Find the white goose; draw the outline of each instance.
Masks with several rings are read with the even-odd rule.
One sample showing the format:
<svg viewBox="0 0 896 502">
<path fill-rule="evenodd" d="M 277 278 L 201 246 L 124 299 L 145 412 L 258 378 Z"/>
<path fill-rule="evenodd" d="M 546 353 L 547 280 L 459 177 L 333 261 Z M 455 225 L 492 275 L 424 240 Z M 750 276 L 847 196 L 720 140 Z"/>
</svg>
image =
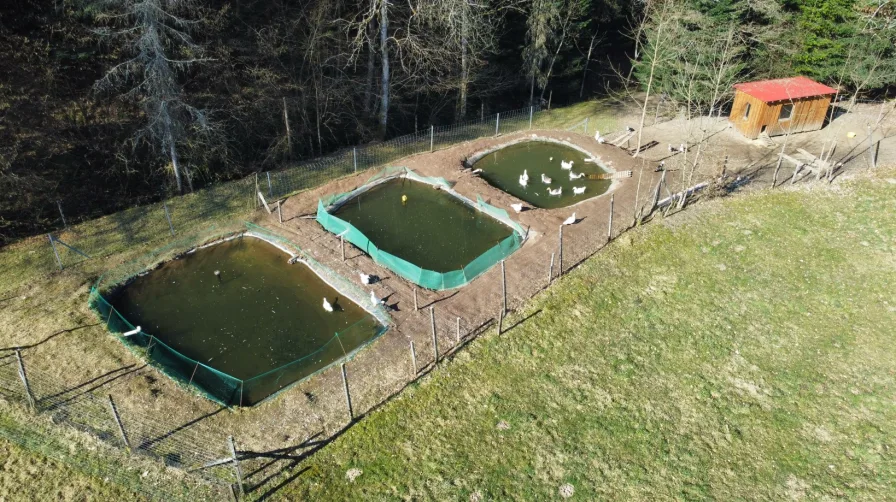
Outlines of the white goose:
<svg viewBox="0 0 896 502">
<path fill-rule="evenodd" d="M 325 311 L 332 313 L 334 310 L 333 306 L 332 306 L 326 298 L 323 298 L 323 307 Z"/>
<path fill-rule="evenodd" d="M 520 185 L 524 187 L 526 187 L 528 183 L 528 179 L 523 177 L 523 175 L 520 175 L 519 180 L 518 180 Z"/>
<path fill-rule="evenodd" d="M 576 221 L 576 214 L 575 212 L 569 217 L 563 221 L 563 225 L 571 225 L 575 223 Z"/>
<path fill-rule="evenodd" d="M 596 131 L 594 137 L 595 141 L 596 141 L 601 144 L 605 143 L 605 138 L 601 136 L 599 131 Z"/>
<path fill-rule="evenodd" d="M 371 303 L 375 306 L 383 305 L 385 302 L 381 299 L 377 298 L 377 297 L 373 291 L 370 292 L 370 297 Z"/>
<path fill-rule="evenodd" d="M 524 174 L 523 172 L 522 178 L 524 178 L 528 183 L 529 177 L 526 169 L 524 169 Z"/>
<path fill-rule="evenodd" d="M 556 196 L 560 196 L 562 193 L 562 187 L 560 187 L 556 189 L 550 189 L 549 187 L 548 191 L 549 195 Z"/>
<path fill-rule="evenodd" d="M 522 211 L 523 205 L 522 203 L 518 203 L 514 204 L 510 204 L 511 208 L 517 213 L 519 213 Z"/>
<path fill-rule="evenodd" d="M 552 183 L 552 179 L 544 174 L 543 172 L 541 175 L 541 179 L 542 183 L 549 185 Z"/>
<path fill-rule="evenodd" d="M 583 187 L 573 187 L 573 191 L 574 195 L 580 195 L 584 193 L 586 188 L 587 187 L 581 186 Z"/>
<path fill-rule="evenodd" d="M 370 275 L 362 273 L 359 273 L 360 278 L 362 283 L 366 285 L 368 285 L 372 283 L 372 279 Z"/>
<path fill-rule="evenodd" d="M 583 173 L 574 173 L 574 172 L 570 170 L 569 177 L 570 180 L 576 180 L 581 178 L 585 176 L 585 174 Z"/>
<path fill-rule="evenodd" d="M 571 170 L 573 166 L 574 162 L 575 161 L 565 161 L 561 160 L 561 168 L 565 170 Z"/>
</svg>

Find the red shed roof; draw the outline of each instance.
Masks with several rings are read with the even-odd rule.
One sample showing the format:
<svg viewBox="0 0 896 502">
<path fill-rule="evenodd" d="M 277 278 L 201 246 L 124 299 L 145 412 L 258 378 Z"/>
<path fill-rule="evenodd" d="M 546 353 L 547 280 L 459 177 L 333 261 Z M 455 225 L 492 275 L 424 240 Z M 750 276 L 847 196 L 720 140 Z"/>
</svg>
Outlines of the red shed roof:
<svg viewBox="0 0 896 502">
<path fill-rule="evenodd" d="M 838 93 L 835 89 L 802 76 L 795 77 L 735 84 L 734 88 L 765 102 L 785 101 L 815 96 L 830 95 Z"/>
</svg>

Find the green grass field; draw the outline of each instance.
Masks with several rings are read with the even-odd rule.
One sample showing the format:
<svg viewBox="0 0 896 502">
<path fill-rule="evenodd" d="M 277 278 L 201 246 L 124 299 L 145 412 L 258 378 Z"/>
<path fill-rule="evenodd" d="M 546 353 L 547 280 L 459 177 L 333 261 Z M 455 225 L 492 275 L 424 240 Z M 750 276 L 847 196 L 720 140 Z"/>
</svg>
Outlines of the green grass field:
<svg viewBox="0 0 896 502">
<path fill-rule="evenodd" d="M 578 500 L 747 499 L 784 500 L 839 498 L 880 501 L 892 496 L 896 480 L 893 431 L 896 426 L 896 356 L 892 336 L 896 320 L 896 185 L 879 180 L 847 183 L 828 190 L 766 192 L 711 202 L 621 239 L 560 281 L 516 318 L 529 318 L 505 334 L 485 336 L 418 385 L 283 476 L 301 473 L 276 494 L 286 499 L 326 500 L 539 500 L 559 498 L 562 486 Z"/>
</svg>

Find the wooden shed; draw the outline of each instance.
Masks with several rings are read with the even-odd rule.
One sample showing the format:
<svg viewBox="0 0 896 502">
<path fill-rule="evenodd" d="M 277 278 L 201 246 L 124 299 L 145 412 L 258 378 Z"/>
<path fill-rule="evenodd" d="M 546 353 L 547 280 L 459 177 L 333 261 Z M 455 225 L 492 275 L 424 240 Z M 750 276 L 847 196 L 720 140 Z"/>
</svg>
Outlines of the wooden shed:
<svg viewBox="0 0 896 502">
<path fill-rule="evenodd" d="M 756 139 L 764 133 L 770 136 L 817 130 L 822 127 L 833 95 L 837 93 L 835 89 L 802 76 L 787 78 L 734 84 L 735 92 L 734 101 L 729 119 L 736 129 L 749 139 Z"/>
</svg>

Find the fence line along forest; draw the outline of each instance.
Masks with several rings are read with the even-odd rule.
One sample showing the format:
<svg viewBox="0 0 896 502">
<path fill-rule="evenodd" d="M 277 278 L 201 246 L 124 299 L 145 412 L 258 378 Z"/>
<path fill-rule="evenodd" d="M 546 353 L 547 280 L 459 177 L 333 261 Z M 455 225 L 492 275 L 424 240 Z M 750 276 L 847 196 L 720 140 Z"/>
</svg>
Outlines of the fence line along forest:
<svg viewBox="0 0 896 502">
<path fill-rule="evenodd" d="M 0 92 L 0 245 L 13 241 L 260 172 L 276 171 L 314 158 L 410 134 L 425 135 L 430 128 L 480 119 L 503 110 L 554 106 L 599 96 L 637 107 L 658 98 L 672 108 L 710 115 L 731 100 L 731 84 L 742 80 L 803 74 L 838 88 L 842 96 L 879 99 L 892 92 L 896 75 L 894 3 L 876 0 L 702 1 L 624 2 L 617 0 L 421 0 L 410 2 L 364 1 L 141 0 L 41 2 L 8 2 L 0 7 L 0 57 L 4 70 Z"/>
</svg>

